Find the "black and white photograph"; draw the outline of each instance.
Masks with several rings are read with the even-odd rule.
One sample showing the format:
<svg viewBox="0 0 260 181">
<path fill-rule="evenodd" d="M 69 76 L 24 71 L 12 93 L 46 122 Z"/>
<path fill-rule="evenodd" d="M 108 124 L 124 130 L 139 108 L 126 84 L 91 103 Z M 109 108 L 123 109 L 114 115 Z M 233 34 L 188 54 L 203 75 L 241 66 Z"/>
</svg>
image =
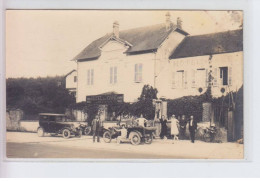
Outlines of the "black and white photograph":
<svg viewBox="0 0 260 181">
<path fill-rule="evenodd" d="M 243 20 L 243 10 L 75 10 L 13 10 L 5 10 L 6 72 L 6 159 L 44 159 L 48 158 L 105 159 L 206 159 L 244 160 L 244 120 L 243 87 L 244 83 Z"/>
</svg>

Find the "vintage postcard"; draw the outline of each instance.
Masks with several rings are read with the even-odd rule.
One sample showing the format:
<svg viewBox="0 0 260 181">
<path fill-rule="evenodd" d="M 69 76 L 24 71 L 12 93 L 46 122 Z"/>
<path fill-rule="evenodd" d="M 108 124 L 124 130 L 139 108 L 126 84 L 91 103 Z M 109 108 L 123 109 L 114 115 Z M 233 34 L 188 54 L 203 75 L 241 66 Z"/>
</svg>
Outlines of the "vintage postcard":
<svg viewBox="0 0 260 181">
<path fill-rule="evenodd" d="M 243 11 L 145 10 L 6 10 L 6 158 L 71 158 L 94 159 L 244 159 L 243 96 Z"/>
</svg>

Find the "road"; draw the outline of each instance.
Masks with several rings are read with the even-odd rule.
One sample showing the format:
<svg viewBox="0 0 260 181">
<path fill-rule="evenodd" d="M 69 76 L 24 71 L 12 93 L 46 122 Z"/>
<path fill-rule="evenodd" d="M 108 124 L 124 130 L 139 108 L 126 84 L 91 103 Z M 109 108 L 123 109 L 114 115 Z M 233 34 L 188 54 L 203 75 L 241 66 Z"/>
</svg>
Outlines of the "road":
<svg viewBox="0 0 260 181">
<path fill-rule="evenodd" d="M 231 143 L 206 143 L 201 141 L 197 141 L 193 144 L 188 140 L 183 140 L 175 141 L 173 145 L 171 140 L 165 140 L 155 139 L 152 144 L 149 145 L 145 144 L 134 146 L 129 143 L 117 144 L 115 140 L 110 143 L 104 143 L 101 138 L 101 143 L 92 143 L 92 136 L 85 136 L 78 138 L 63 139 L 62 137 L 54 137 L 48 136 L 42 137 L 38 137 L 36 133 L 14 132 L 7 132 L 6 139 L 7 142 L 6 147 L 6 156 L 9 158 L 88 158 L 117 159 L 141 159 L 195 159 L 243 159 L 243 144 Z"/>
<path fill-rule="evenodd" d="M 75 148 L 77 149 L 72 148 L 52 145 L 48 145 L 33 143 L 7 143 L 7 157 L 10 158 L 69 158 L 83 158 L 88 158 L 93 159 L 97 158 L 102 159 L 129 159 L 127 158 L 136 159 L 153 159 L 158 158 L 156 159 L 165 158 L 169 158 L 169 156 L 158 155 L 154 154 L 136 153 L 132 152 L 126 153 L 121 151 L 105 150 L 107 151 L 90 148 Z M 175 157 L 170 157 L 173 158 Z"/>
</svg>

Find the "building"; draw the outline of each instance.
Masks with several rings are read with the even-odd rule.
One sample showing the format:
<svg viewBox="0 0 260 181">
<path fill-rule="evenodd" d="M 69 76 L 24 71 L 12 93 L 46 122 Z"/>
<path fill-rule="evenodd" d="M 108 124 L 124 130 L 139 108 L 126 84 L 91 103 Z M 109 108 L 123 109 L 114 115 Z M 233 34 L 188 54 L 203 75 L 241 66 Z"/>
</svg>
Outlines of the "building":
<svg viewBox="0 0 260 181">
<path fill-rule="evenodd" d="M 102 37 L 96 40 L 89 45 L 78 55 L 74 59 L 77 63 L 78 82 L 77 87 L 77 102 L 86 101 L 86 96 L 102 94 L 108 92 L 115 92 L 124 95 L 124 101 L 129 102 L 135 102 L 140 95 L 143 87 L 146 83 L 156 88 L 157 78 L 163 70 L 165 63 L 168 63 L 170 54 L 188 34 L 188 33 L 182 30 L 180 21 L 176 24 L 171 22 L 170 14 L 166 13 L 166 22 L 161 24 L 151 26 L 132 29 L 123 31 L 119 31 L 119 23 L 114 21 L 113 28 L 113 32 Z"/>
<path fill-rule="evenodd" d="M 77 71 L 75 70 L 70 71 L 68 74 L 65 75 L 65 82 L 66 86 L 65 86 L 68 91 L 75 96 L 76 96 L 77 80 Z"/>
<path fill-rule="evenodd" d="M 190 95 L 198 95 L 206 91 L 209 84 L 209 74 L 211 71 L 212 81 L 212 93 L 213 97 L 219 97 L 231 91 L 236 92 L 243 84 L 243 30 L 241 29 L 229 31 L 202 35 L 188 36 L 183 40 L 169 58 L 171 59 L 167 71 L 169 79 L 170 78 L 167 85 L 162 83 L 165 87 L 160 92 L 165 96 L 171 98 L 175 98 Z"/>
<path fill-rule="evenodd" d="M 77 70 L 67 76 L 68 84 L 68 89 L 74 90 L 77 82 L 77 94 L 76 102 L 86 101 L 87 96 L 101 95 L 111 92 L 115 94 L 124 94 L 124 102 L 135 102 L 140 95 L 144 85 L 148 84 L 158 89 L 158 97 L 163 97 L 172 99 L 188 95 L 198 95 L 206 90 L 208 83 L 208 77 L 210 70 L 214 78 L 213 83 L 213 96 L 218 96 L 222 95 L 221 88 L 225 88 L 225 92 L 234 91 L 240 88 L 243 83 L 243 31 L 239 30 L 203 35 L 191 36 L 182 29 L 182 21 L 178 18 L 176 23 L 172 23 L 170 14 L 167 12 L 165 23 L 144 27 L 120 31 L 118 22 L 114 22 L 113 27 L 113 32 L 106 35 L 94 41 L 79 53 L 73 60 L 77 62 Z M 71 80 L 74 76 L 74 82 Z"/>
</svg>

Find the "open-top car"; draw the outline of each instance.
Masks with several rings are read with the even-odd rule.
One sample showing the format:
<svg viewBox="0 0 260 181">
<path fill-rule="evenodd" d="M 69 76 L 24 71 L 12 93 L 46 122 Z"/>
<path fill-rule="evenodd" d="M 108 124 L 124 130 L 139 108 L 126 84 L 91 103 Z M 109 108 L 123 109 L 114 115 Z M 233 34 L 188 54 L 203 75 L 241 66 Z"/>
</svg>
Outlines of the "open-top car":
<svg viewBox="0 0 260 181">
<path fill-rule="evenodd" d="M 41 113 L 40 113 L 39 116 L 39 126 L 37 130 L 37 132 L 38 136 L 42 137 L 46 133 L 50 133 L 51 135 L 55 135 L 62 134 L 63 138 L 69 138 L 73 135 L 77 137 L 81 137 L 82 134 L 82 130 L 79 122 L 71 121 L 69 118 L 68 120 L 65 114 Z"/>
<path fill-rule="evenodd" d="M 130 126 L 132 127 L 127 127 L 127 136 L 125 141 L 129 141 L 130 142 L 134 145 L 139 145 L 140 143 L 151 144 L 153 139 L 153 135 L 156 129 L 155 127 L 151 127 L 135 126 Z M 103 131 L 103 139 L 106 143 L 110 143 L 112 138 L 113 140 L 119 136 L 120 136 L 120 132 L 117 127 L 112 127 Z"/>
</svg>

